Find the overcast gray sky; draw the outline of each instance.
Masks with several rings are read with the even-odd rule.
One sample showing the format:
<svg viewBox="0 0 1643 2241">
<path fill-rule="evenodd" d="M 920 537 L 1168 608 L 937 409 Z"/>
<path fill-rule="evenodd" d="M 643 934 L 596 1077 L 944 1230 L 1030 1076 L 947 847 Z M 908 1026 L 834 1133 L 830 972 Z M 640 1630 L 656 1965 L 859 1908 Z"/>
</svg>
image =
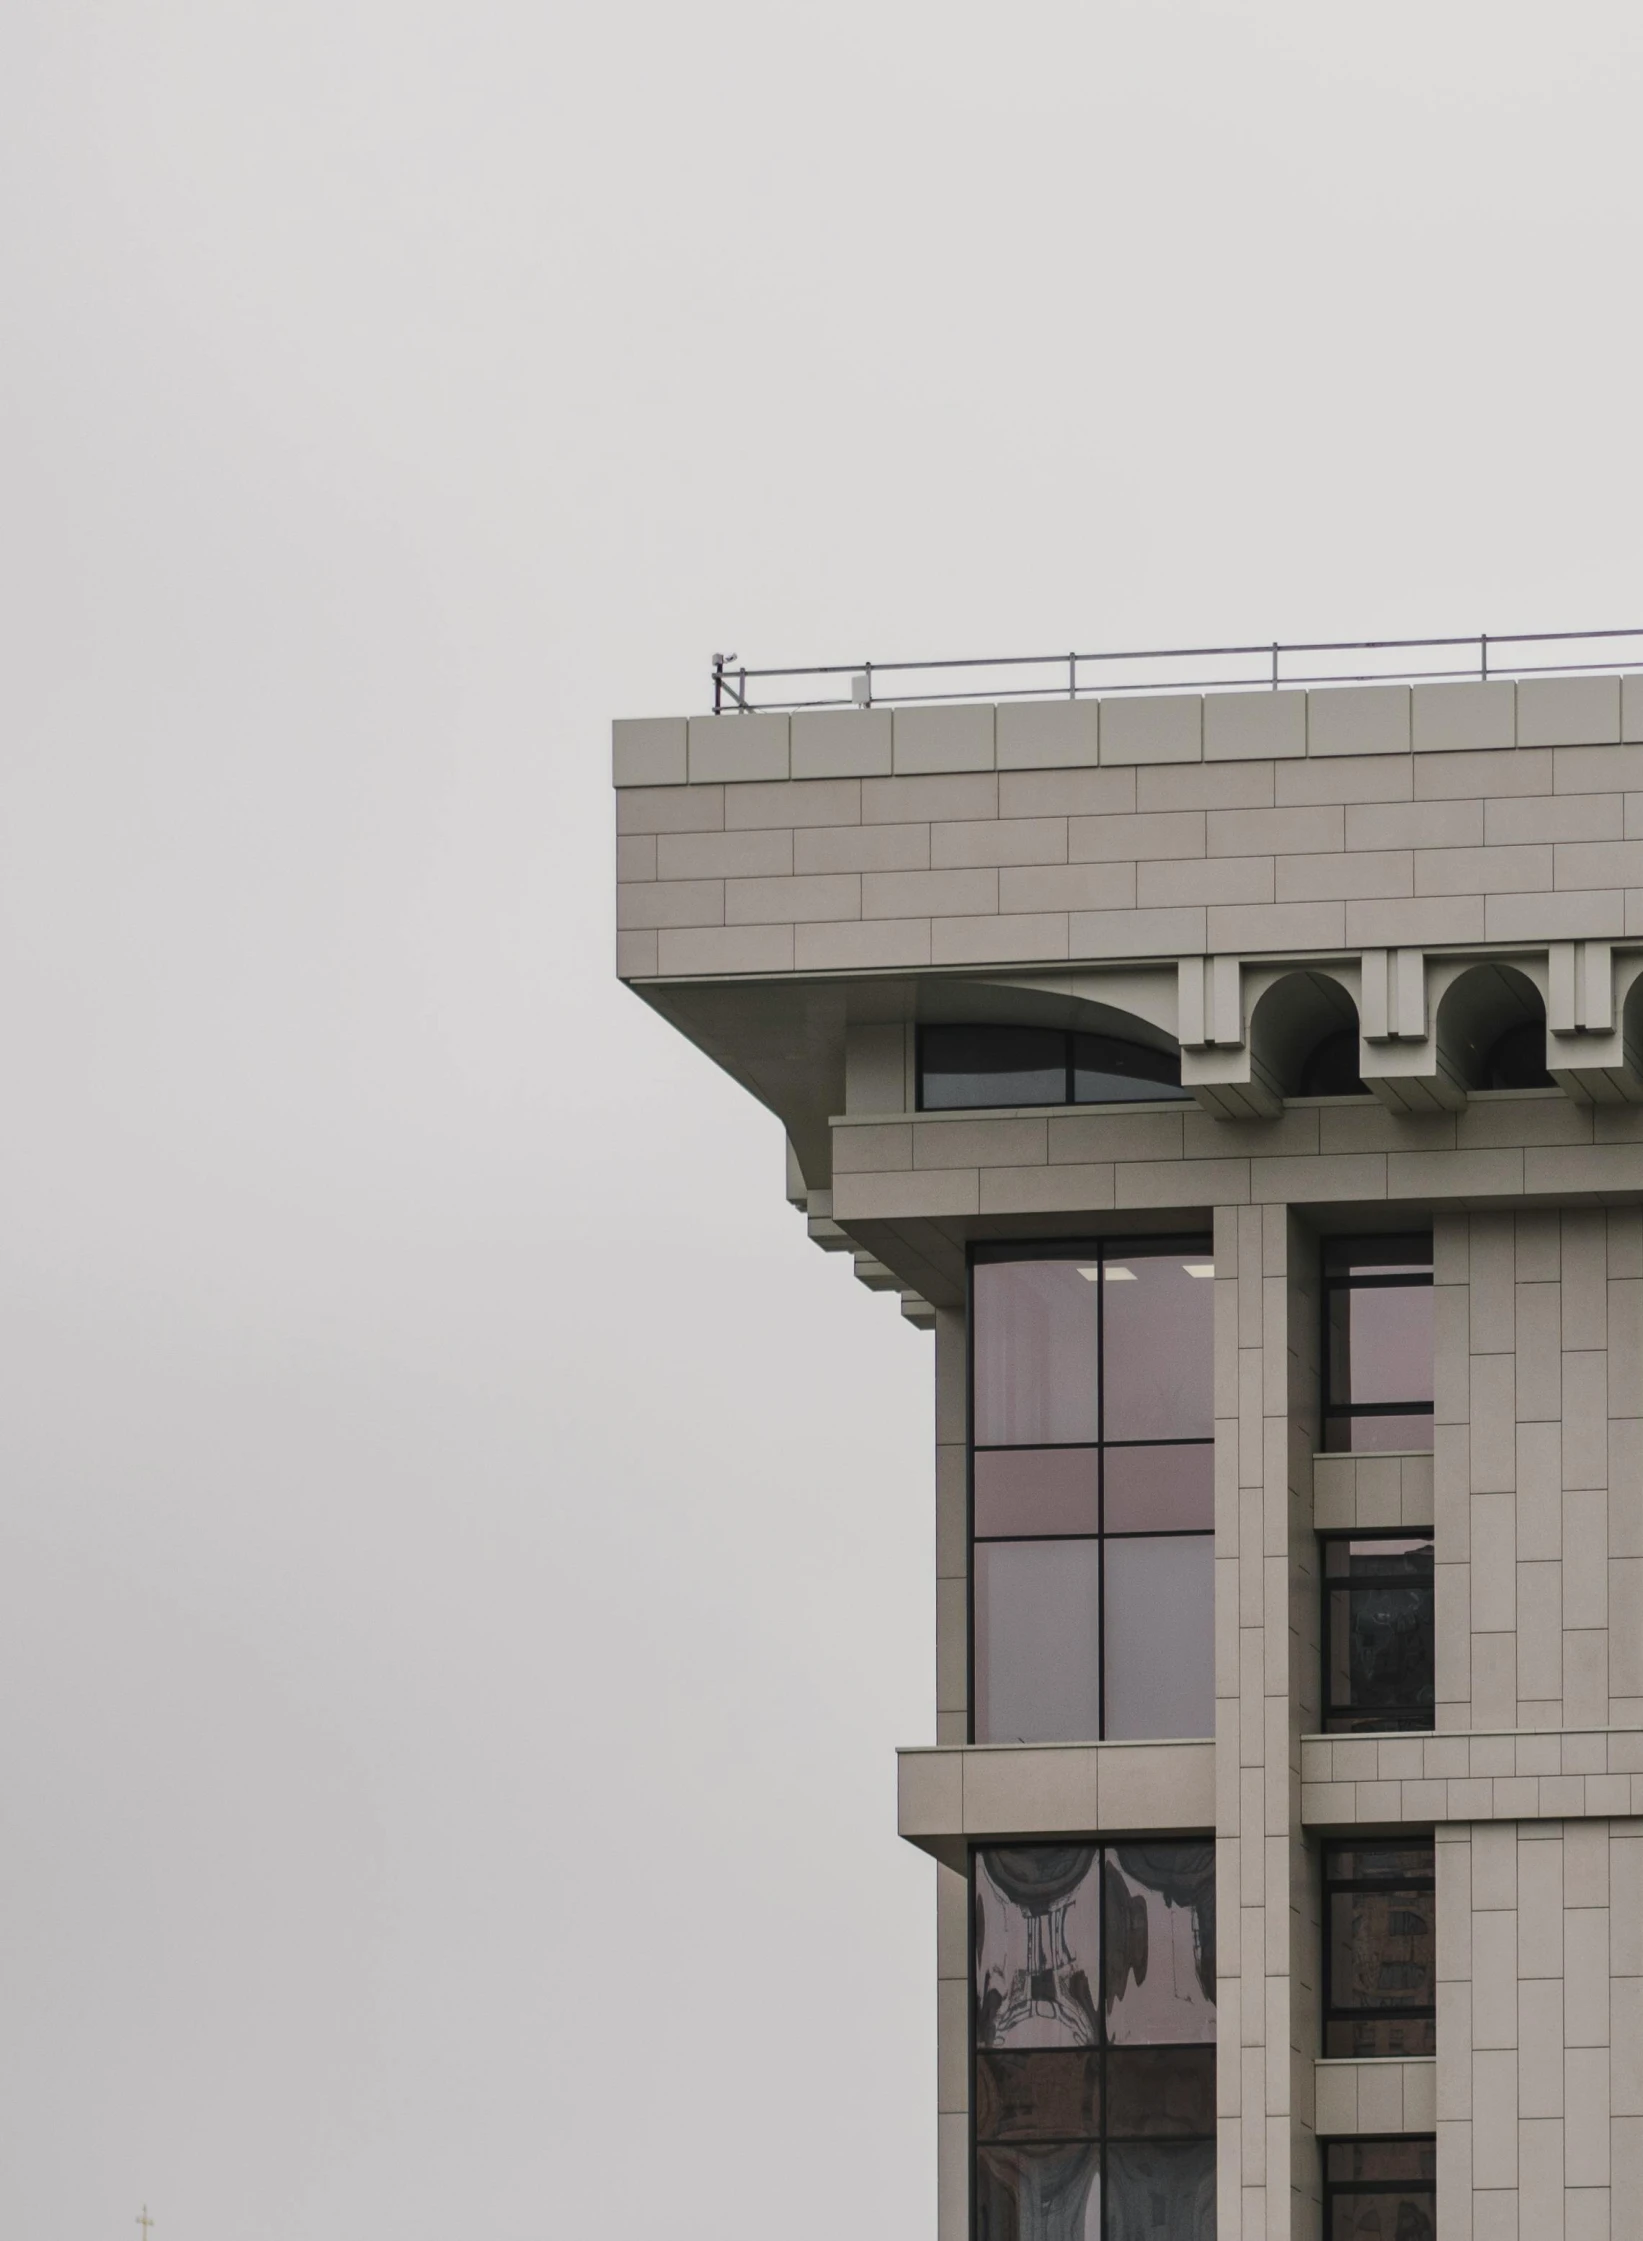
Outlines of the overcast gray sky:
<svg viewBox="0 0 1643 2241">
<path fill-rule="evenodd" d="M 932 1734 L 929 1342 L 807 1246 L 783 1198 L 779 1130 L 612 981 L 608 719 L 702 708 L 708 653 L 839 660 L 1195 639 L 1639 624 L 1637 131 L 1643 19 L 1634 4 L 1298 0 L 572 7 L 488 0 L 11 0 L 0 19 L 0 450 L 4 450 L 0 1188 L 0 2226 L 11 2241 L 128 2241 L 145 2197 L 160 2241 L 559 2241 L 835 2241 L 933 2230 L 933 1868 L 894 1840 L 892 1745 Z"/>
</svg>

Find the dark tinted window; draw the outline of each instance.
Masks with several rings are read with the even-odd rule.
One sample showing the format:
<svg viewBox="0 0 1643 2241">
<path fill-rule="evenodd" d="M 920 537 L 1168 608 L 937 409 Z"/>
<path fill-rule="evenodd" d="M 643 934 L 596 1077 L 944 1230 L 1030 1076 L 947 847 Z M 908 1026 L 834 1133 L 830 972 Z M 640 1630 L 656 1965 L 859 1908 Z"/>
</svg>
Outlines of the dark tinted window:
<svg viewBox="0 0 1643 2241">
<path fill-rule="evenodd" d="M 919 1031 L 918 1104 L 924 1110 L 1101 1103 L 1184 1099 L 1178 1054 L 1110 1036 L 1006 1025 L 928 1026 Z"/>
<path fill-rule="evenodd" d="M 1433 1844 L 1424 1841 L 1329 1844 L 1324 1847 L 1324 2055 L 1366 2059 L 1431 2056 L 1435 2051 L 1435 1913 Z"/>
<path fill-rule="evenodd" d="M 1006 1026 L 927 1026 L 919 1034 L 919 1104 L 924 1109 L 1057 1104 L 1069 1102 L 1067 1037 L 1062 1031 Z"/>
<path fill-rule="evenodd" d="M 1324 1573 L 1322 1596 L 1323 1722 L 1326 1733 L 1432 1728 L 1434 1698 L 1434 1595 L 1432 1539 L 1424 1536 L 1328 1537 L 1323 1541 Z"/>
<path fill-rule="evenodd" d="M 1435 2138 L 1429 2137 L 1335 2141 L 1324 2149 L 1324 2241 L 1434 2241 L 1436 2230 Z"/>
<path fill-rule="evenodd" d="M 1077 1103 L 1110 1102 L 1190 1096 L 1181 1086 L 1180 1055 L 1105 1036 L 1076 1033 L 1072 1038 L 1072 1100 Z"/>
<path fill-rule="evenodd" d="M 1333 1451 L 1374 1452 L 1429 1450 L 1432 1444 L 1433 1382 L 1433 1312 L 1431 1236 L 1329 1241 L 1324 1250 L 1324 1447 Z"/>
<path fill-rule="evenodd" d="M 972 1695 L 974 1740 L 997 1742 L 1205 1736 L 1213 1734 L 1212 1262 L 1206 1245 L 1105 1245 L 978 1259 L 972 1271 Z"/>
<path fill-rule="evenodd" d="M 1214 1847 L 1204 1843 L 1009 1847 L 977 1851 L 973 1871 L 974 2124 L 977 2230 L 985 2241 L 1131 2241 L 1131 2236 L 1213 2241 L 1215 2190 Z"/>
</svg>

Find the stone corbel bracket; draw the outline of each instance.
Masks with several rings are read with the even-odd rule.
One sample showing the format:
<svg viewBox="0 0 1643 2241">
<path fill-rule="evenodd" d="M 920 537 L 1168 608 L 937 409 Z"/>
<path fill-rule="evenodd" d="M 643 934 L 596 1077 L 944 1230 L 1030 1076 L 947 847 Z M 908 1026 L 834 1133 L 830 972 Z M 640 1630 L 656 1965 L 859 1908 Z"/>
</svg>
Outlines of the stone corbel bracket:
<svg viewBox="0 0 1643 2241">
<path fill-rule="evenodd" d="M 1366 1086 L 1391 1110 L 1408 1114 L 1460 1109 L 1468 1100 L 1460 1069 L 1445 1057 L 1433 1025 L 1439 1000 L 1454 972 L 1444 973 L 1448 960 L 1432 960 L 1415 947 L 1365 950 L 1362 957 L 1360 1011 L 1360 1071 Z M 1443 987 L 1433 988 L 1431 968 L 1435 965 Z"/>
<path fill-rule="evenodd" d="M 1643 983 L 1643 955 L 1616 956 L 1612 943 L 1590 939 L 1553 942 L 1548 953 L 1547 1004 L 1547 1065 L 1555 1081 L 1573 1100 L 1586 1105 L 1643 1103 L 1643 1052 L 1638 1039 L 1640 996 L 1633 1000 Z"/>
<path fill-rule="evenodd" d="M 1182 1083 L 1205 1109 L 1224 1119 L 1241 1120 L 1274 1117 L 1282 1108 L 1280 1084 L 1258 1058 L 1248 1031 L 1244 967 L 1241 958 L 1223 955 L 1183 957 L 1178 966 L 1178 1041 L 1181 1049 Z"/>
<path fill-rule="evenodd" d="M 1183 1083 L 1206 1109 L 1227 1120 L 1274 1117 L 1297 1087 L 1307 1053 L 1327 1036 L 1356 1029 L 1359 1001 L 1359 972 L 1355 959 L 1322 960 L 1305 964 L 1251 964 L 1230 955 L 1180 960 L 1178 1006 Z"/>
</svg>

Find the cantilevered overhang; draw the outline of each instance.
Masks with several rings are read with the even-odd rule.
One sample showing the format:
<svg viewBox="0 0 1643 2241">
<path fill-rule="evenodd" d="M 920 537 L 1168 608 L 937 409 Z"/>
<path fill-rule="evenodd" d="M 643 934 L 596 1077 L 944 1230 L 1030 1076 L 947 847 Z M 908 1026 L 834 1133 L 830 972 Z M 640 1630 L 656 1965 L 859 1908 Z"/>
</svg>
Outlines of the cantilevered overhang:
<svg viewBox="0 0 1643 2241">
<path fill-rule="evenodd" d="M 1111 1226 L 1192 1224 L 1217 1204 L 1283 1202 L 1392 1222 L 1401 1205 L 1632 1199 L 1643 1193 L 1643 840 L 1628 829 L 1628 799 L 1643 794 L 1643 677 L 1587 675 L 1277 692 L 668 719 L 616 727 L 619 971 L 640 994 L 780 1118 L 792 1148 L 790 1190 L 820 1242 L 854 1251 L 863 1280 L 937 1307 L 959 1298 L 966 1244 L 1098 1213 Z M 1102 1028 L 1178 1051 L 1191 1103 L 1164 1107 L 939 1115 L 915 1111 L 916 1027 L 940 1019 Z M 1544 1019 L 1551 1091 L 1488 1090 L 1479 1059 L 1512 1026 Z M 1356 1023 L 1363 1096 L 1319 1100 L 1297 1094 L 1304 1052 Z"/>
<path fill-rule="evenodd" d="M 1210 1832 L 1215 1826 L 1214 1745 L 1209 1739 L 1161 1742 L 1053 1743 L 915 1748 L 898 1751 L 898 1823 L 900 1835 L 950 1867 L 962 1870 L 975 1843 L 1031 1839 Z"/>
</svg>

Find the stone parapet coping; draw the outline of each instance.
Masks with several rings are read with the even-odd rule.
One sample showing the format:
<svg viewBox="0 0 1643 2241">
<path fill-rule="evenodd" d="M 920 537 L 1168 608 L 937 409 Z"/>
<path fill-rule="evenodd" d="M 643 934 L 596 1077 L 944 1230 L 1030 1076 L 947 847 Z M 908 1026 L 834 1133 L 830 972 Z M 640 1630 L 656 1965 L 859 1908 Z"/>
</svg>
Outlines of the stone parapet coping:
<svg viewBox="0 0 1643 2241">
<path fill-rule="evenodd" d="M 621 720 L 613 725 L 613 783 L 619 788 L 1096 767 L 1133 768 L 1164 764 L 1482 751 L 1643 741 L 1643 674 L 1596 676 L 1135 696 L 877 709 Z"/>
</svg>

